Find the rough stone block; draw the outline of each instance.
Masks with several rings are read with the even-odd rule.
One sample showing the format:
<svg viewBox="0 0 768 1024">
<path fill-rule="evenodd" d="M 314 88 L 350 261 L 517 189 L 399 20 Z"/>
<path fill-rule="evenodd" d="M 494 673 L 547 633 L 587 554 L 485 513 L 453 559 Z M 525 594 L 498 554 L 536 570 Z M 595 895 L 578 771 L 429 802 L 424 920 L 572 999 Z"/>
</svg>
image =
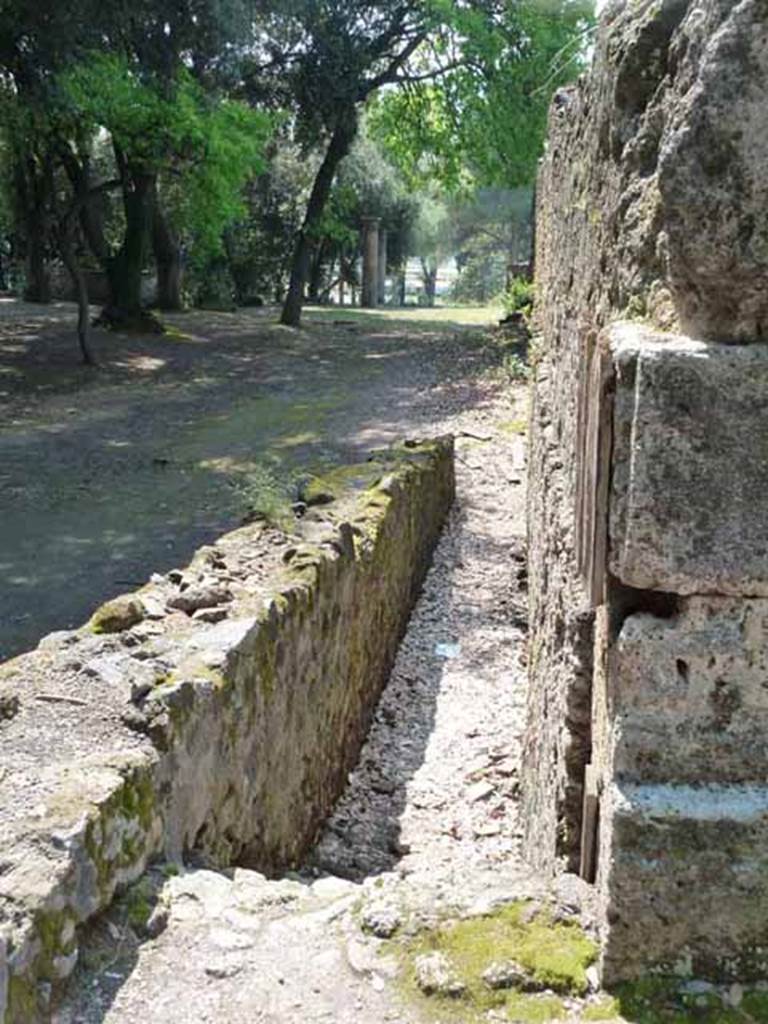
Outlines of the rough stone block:
<svg viewBox="0 0 768 1024">
<path fill-rule="evenodd" d="M 646 613 L 628 617 L 609 653 L 609 770 L 620 779 L 651 782 L 733 783 L 768 779 L 768 599 L 684 598 L 679 615 L 665 620 Z"/>
<path fill-rule="evenodd" d="M 598 882 L 602 911 L 602 972 L 605 985 L 637 977 L 649 968 L 681 975 L 726 980 L 763 980 L 768 974 L 768 922 L 764 911 L 768 897 L 768 788 L 764 784 L 723 786 L 609 785 L 601 803 L 601 840 Z"/>
<path fill-rule="evenodd" d="M 766 396 L 768 392 L 768 345 L 737 346 L 702 342 L 655 332 L 638 324 L 622 324 L 609 329 L 616 368 L 612 489 L 610 499 L 610 569 L 620 581 L 633 587 L 685 594 L 699 593 L 768 596 L 768 431 L 766 427 Z"/>
</svg>

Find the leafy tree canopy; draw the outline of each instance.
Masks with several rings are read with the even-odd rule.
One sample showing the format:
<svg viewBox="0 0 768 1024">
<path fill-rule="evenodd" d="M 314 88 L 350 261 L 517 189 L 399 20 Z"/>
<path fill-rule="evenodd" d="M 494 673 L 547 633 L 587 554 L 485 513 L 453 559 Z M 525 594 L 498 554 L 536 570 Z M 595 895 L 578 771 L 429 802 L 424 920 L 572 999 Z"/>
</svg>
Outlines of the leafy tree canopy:
<svg viewBox="0 0 768 1024">
<path fill-rule="evenodd" d="M 436 33 L 420 54 L 420 66 L 403 83 L 402 88 L 388 90 L 371 103 L 370 120 L 372 133 L 383 141 L 413 185 L 438 180 L 444 188 L 455 191 L 475 185 L 514 186 L 531 182 L 543 143 L 549 100 L 556 87 L 572 79 L 579 69 L 592 23 L 592 3 L 587 0 L 522 0 L 517 4 L 508 4 L 492 18 L 472 4 L 456 5 L 452 19 L 448 17 L 449 0 L 435 0 L 435 4 L 445 7 L 449 30 Z M 447 68 L 440 76 L 429 75 L 433 67 Z"/>
<path fill-rule="evenodd" d="M 184 66 L 178 68 L 172 80 L 160 83 L 155 76 L 142 76 L 123 56 L 94 55 L 61 77 L 62 92 L 69 105 L 72 120 L 94 138 L 101 129 L 108 132 L 121 159 L 159 176 L 166 204 L 178 229 L 195 238 L 195 255 L 202 261 L 221 250 L 223 230 L 244 213 L 243 187 L 247 179 L 264 170 L 264 148 L 273 128 L 273 118 L 242 103 L 205 90 Z"/>
</svg>

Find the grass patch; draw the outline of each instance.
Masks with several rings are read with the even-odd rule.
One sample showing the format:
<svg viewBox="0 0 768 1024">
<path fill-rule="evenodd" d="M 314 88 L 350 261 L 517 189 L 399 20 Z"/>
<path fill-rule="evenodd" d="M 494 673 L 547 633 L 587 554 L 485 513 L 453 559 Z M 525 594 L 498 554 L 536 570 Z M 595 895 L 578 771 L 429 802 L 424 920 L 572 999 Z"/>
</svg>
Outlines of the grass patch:
<svg viewBox="0 0 768 1024">
<path fill-rule="evenodd" d="M 399 322 L 428 330 L 432 325 L 451 324 L 461 327 L 470 326 L 485 326 L 496 322 L 502 314 L 501 306 L 497 304 L 482 306 L 436 306 L 431 308 L 410 306 L 406 307 L 381 307 L 374 310 L 364 310 L 352 307 L 305 307 L 305 321 L 318 323 L 334 321 L 374 325 L 384 323 Z"/>
<path fill-rule="evenodd" d="M 583 1012 L 582 1016 L 582 1020 L 591 1022 L 612 1021 L 620 1017 L 621 1009 L 617 1000 L 612 997 L 602 997 L 600 1001 L 587 1006 Z"/>
<path fill-rule="evenodd" d="M 546 1022 L 562 1020 L 567 1017 L 567 1011 L 562 1001 L 557 997 L 546 995 L 540 996 L 514 993 L 507 998 L 506 1009 L 509 1020 L 523 1024 L 546 1024 Z"/>
<path fill-rule="evenodd" d="M 232 478 L 231 482 L 244 516 L 250 519 L 261 519 L 283 530 L 290 531 L 295 521 L 291 506 L 296 488 L 294 480 L 280 475 L 278 471 L 267 463 L 259 463 L 254 465 L 241 475 Z"/>
</svg>

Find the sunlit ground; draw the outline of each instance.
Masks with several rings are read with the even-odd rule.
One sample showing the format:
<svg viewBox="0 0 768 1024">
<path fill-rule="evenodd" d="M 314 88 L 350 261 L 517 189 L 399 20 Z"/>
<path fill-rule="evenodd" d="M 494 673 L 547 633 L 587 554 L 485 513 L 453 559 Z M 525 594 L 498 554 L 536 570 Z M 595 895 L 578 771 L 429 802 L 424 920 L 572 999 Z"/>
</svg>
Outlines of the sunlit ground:
<svg viewBox="0 0 768 1024">
<path fill-rule="evenodd" d="M 437 306 L 433 308 L 423 307 L 384 307 L 373 310 L 363 310 L 351 307 L 306 307 L 305 312 L 311 318 L 326 318 L 339 320 L 364 319 L 370 318 L 387 320 L 410 321 L 416 323 L 453 323 L 464 326 L 475 326 L 496 323 L 503 314 L 500 304 L 487 306 Z"/>
</svg>

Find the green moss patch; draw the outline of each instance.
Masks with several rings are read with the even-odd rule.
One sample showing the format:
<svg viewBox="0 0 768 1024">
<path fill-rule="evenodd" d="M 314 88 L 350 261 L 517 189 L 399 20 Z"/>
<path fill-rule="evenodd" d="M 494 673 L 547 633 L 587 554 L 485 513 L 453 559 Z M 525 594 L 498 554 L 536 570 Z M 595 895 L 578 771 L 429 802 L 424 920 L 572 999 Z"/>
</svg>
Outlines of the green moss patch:
<svg viewBox="0 0 768 1024">
<path fill-rule="evenodd" d="M 300 492 L 301 499 L 308 505 L 319 505 L 333 502 L 349 493 L 366 490 L 374 486 L 382 478 L 382 466 L 375 462 L 368 462 L 362 464 L 338 467 L 323 474 L 310 477 L 303 485 Z"/>
<path fill-rule="evenodd" d="M 576 924 L 554 923 L 548 911 L 533 912 L 526 903 L 512 903 L 487 916 L 446 922 L 435 929 L 425 930 L 399 943 L 404 964 L 404 982 L 411 996 L 432 1007 L 440 1018 L 461 1021 L 480 1021 L 489 1009 L 506 1010 L 510 1020 L 533 1021 L 557 1020 L 566 1016 L 560 995 L 584 995 L 588 988 L 586 969 L 596 960 L 597 948 Z M 442 953 L 466 987 L 460 999 L 423 996 L 417 985 L 415 964 L 418 957 L 435 952 Z M 523 969 L 529 981 L 521 988 L 493 989 L 482 977 L 491 965 L 511 961 Z"/>
<path fill-rule="evenodd" d="M 142 621 L 145 613 L 141 601 L 133 595 L 125 595 L 105 603 L 94 613 L 89 624 L 91 631 L 96 634 L 115 633 L 128 629 Z"/>
<path fill-rule="evenodd" d="M 618 1010 L 622 1017 L 632 1024 L 727 1024 L 768 1022 L 768 999 L 756 1014 L 748 1009 L 748 1001 L 754 996 L 747 996 L 741 1008 L 735 1009 L 724 1004 L 717 990 L 698 994 L 682 991 L 680 978 L 647 977 L 617 987 L 614 994 Z M 755 994 L 759 999 L 763 994 Z"/>
</svg>

